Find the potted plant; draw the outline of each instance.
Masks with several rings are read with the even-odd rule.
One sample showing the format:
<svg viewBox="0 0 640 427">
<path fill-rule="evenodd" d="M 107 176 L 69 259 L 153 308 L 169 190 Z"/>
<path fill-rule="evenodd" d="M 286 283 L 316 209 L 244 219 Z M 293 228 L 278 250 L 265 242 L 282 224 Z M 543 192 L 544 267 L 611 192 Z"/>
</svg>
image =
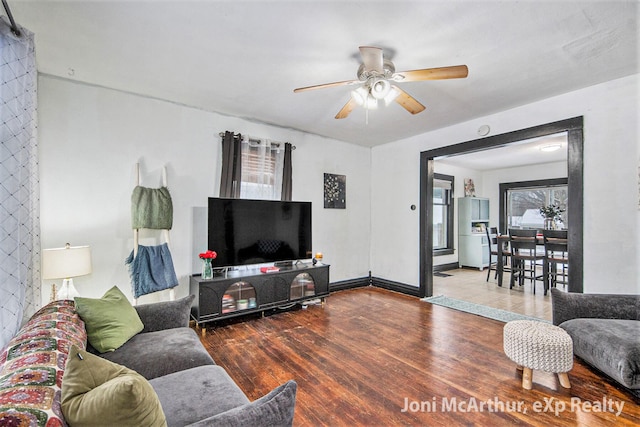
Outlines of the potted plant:
<svg viewBox="0 0 640 427">
<path fill-rule="evenodd" d="M 547 206 L 543 206 L 539 208 L 540 214 L 545 218 L 544 225 L 544 229 L 556 229 L 556 221 L 560 219 L 562 214 L 565 210 L 560 207 L 560 206 L 556 204 L 552 204 Z"/>
</svg>

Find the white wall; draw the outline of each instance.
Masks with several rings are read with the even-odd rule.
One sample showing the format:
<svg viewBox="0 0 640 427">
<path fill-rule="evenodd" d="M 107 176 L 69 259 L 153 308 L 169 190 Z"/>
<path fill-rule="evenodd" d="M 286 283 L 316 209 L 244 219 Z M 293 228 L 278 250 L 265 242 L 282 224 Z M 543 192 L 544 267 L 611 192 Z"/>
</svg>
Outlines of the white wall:
<svg viewBox="0 0 640 427">
<path fill-rule="evenodd" d="M 174 207 L 174 221 L 171 236 L 172 255 L 180 284 L 176 293 L 178 297 L 188 294 L 189 276 L 192 272 L 193 207 L 206 206 L 208 196 L 218 196 L 220 168 L 220 140 L 218 133 L 226 130 L 293 143 L 297 148 L 293 153 L 293 200 L 313 201 L 313 250 L 325 253 L 325 262 L 331 264 L 331 282 L 366 276 L 369 270 L 370 149 L 287 129 L 261 124 L 161 101 L 41 75 L 39 82 L 39 123 L 42 248 L 61 247 L 68 241 L 73 245 L 91 245 L 93 260 L 93 274 L 73 279 L 79 291 L 84 296 L 99 297 L 114 284 L 131 297 L 130 281 L 124 262 L 133 247 L 130 213 L 130 197 L 135 181 L 134 171 L 137 161 L 141 164 L 142 186 L 160 187 L 162 167 L 166 165 Z M 347 210 L 323 209 L 323 172 L 347 175 Z M 140 298 L 142 303 L 168 297 L 156 294 Z M 43 303 L 49 300 L 50 280 L 43 287 Z M 155 234 L 147 232 L 144 243 L 156 242 Z"/>
<path fill-rule="evenodd" d="M 418 243 L 419 223 L 419 211 L 408 211 L 408 204 L 419 204 L 419 156 L 421 151 L 475 139 L 478 126 L 489 124 L 494 135 L 584 115 L 584 292 L 640 293 L 639 284 L 640 212 L 638 208 L 638 176 L 639 154 L 638 103 L 639 75 L 633 75 L 431 132 L 414 137 L 372 148 L 372 240 L 371 257 L 372 275 L 409 284 L 417 284 L 419 275 Z"/>
<path fill-rule="evenodd" d="M 230 130 L 292 143 L 298 147 L 294 154 L 294 199 L 313 201 L 314 251 L 322 251 L 331 267 L 332 282 L 366 276 L 371 268 L 374 276 L 418 286 L 419 211 L 409 209 L 412 204 L 419 205 L 419 152 L 476 138 L 477 127 L 489 123 L 493 135 L 583 115 L 585 130 L 585 237 L 585 292 L 637 292 L 640 273 L 640 215 L 638 205 L 639 136 L 637 119 L 639 75 L 634 75 L 371 149 L 351 144 L 169 103 L 45 76 L 39 79 L 39 139 L 40 143 L 42 248 L 58 247 L 66 243 L 92 245 L 95 272 L 74 282 L 84 296 L 99 296 L 116 283 L 130 295 L 129 278 L 123 261 L 132 248 L 129 199 L 134 183 L 134 164 L 141 162 L 144 186 L 159 186 L 162 166 L 166 165 L 175 208 L 172 250 L 179 280 L 178 297 L 188 293 L 188 277 L 192 272 L 192 208 L 205 205 L 207 197 L 219 194 L 219 131 Z M 322 209 L 323 172 L 347 175 L 347 210 Z M 493 185 L 487 177 L 477 177 L 476 188 Z M 43 302 L 49 298 L 47 285 L 43 290 Z M 143 297 L 141 302 L 164 297 Z M 457 184 L 456 194 L 464 194 Z"/>
<path fill-rule="evenodd" d="M 483 171 L 482 176 L 483 177 L 481 191 L 481 195 L 490 199 L 490 224 L 497 227 L 499 223 L 499 205 L 500 201 L 499 186 L 502 183 L 539 180 L 545 179 L 568 178 L 567 165 L 566 161 L 549 163 L 518 167 L 497 169 L 488 171 Z"/>
<path fill-rule="evenodd" d="M 454 224 L 453 243 L 455 251 L 454 254 L 437 256 L 433 258 L 434 265 L 441 265 L 459 262 L 458 261 L 458 199 L 464 196 L 464 180 L 468 178 L 473 180 L 476 191 L 476 196 L 481 197 L 487 197 L 482 194 L 483 180 L 483 176 L 481 172 L 477 170 L 450 165 L 443 162 L 434 162 L 434 172 L 454 176 Z M 417 282 L 413 285 L 420 286 Z"/>
</svg>

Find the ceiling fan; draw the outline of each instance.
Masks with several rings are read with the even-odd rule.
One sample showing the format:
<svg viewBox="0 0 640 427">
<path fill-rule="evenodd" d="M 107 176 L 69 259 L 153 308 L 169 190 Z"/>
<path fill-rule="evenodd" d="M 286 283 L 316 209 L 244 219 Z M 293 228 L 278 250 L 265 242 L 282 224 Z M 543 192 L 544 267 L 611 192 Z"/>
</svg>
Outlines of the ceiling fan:
<svg viewBox="0 0 640 427">
<path fill-rule="evenodd" d="M 351 98 L 338 113 L 334 118 L 339 119 L 346 118 L 356 106 L 362 106 L 368 109 L 376 108 L 379 101 L 384 101 L 387 105 L 395 101 L 412 114 L 418 114 L 426 108 L 410 95 L 391 82 L 407 82 L 461 78 L 466 78 L 468 74 L 468 69 L 466 65 L 421 69 L 409 71 L 396 72 L 394 64 L 390 60 L 383 58 L 383 51 L 380 47 L 363 46 L 359 47 L 362 62 L 357 73 L 358 80 L 350 80 L 304 87 L 294 89 L 295 93 L 324 88 L 340 86 L 362 84 L 351 92 Z"/>
</svg>

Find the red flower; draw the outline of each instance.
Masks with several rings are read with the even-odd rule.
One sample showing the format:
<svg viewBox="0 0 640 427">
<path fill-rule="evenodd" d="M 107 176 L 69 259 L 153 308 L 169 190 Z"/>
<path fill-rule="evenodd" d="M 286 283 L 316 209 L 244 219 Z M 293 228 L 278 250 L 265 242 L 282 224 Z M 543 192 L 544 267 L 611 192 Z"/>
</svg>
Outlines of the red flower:
<svg viewBox="0 0 640 427">
<path fill-rule="evenodd" d="M 207 250 L 206 252 L 202 253 L 199 254 L 199 258 L 204 259 L 214 259 L 217 257 L 217 253 L 215 251 Z"/>
</svg>

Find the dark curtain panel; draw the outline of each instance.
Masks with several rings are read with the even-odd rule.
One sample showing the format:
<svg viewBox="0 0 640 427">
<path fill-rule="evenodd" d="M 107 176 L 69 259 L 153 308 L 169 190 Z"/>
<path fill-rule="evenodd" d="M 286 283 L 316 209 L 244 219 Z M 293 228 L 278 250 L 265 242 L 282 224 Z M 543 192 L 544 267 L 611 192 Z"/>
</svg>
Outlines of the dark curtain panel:
<svg viewBox="0 0 640 427">
<path fill-rule="evenodd" d="M 289 143 L 285 143 L 285 148 L 283 168 L 282 190 L 281 195 L 281 201 L 292 201 L 292 145 Z"/>
<path fill-rule="evenodd" d="M 242 138 L 240 134 L 236 135 L 232 132 L 226 131 L 222 139 L 222 166 L 220 188 L 220 193 L 219 197 L 226 198 L 240 198 L 241 171 L 241 142 Z"/>
</svg>

